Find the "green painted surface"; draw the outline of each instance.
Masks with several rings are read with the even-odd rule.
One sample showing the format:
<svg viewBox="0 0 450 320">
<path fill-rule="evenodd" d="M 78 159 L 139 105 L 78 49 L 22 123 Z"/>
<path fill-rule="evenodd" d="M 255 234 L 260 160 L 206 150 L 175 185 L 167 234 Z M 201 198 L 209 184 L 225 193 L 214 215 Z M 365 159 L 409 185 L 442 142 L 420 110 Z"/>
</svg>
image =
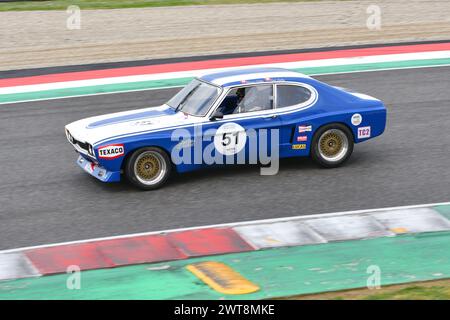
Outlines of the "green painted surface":
<svg viewBox="0 0 450 320">
<path fill-rule="evenodd" d="M 440 205 L 442 206 L 437 206 L 433 208 L 433 209 L 437 211 L 448 219 L 450 220 L 450 205 Z"/>
<path fill-rule="evenodd" d="M 68 97 L 72 97 L 106 93 L 124 92 L 138 90 L 148 90 L 182 86 L 188 83 L 192 78 L 182 78 L 162 80 L 156 80 L 126 83 L 101 85 L 84 87 L 61 89 L 25 93 L 9 94 L 4 94 L 0 95 L 0 103 L 8 103 L 26 101 L 33 101 Z M 378 70 L 410 68 L 437 66 L 443 66 L 450 65 L 450 58 L 444 58 L 442 59 L 436 59 L 418 60 L 389 62 L 366 64 L 341 65 L 324 67 L 317 67 L 293 69 L 295 71 L 301 72 L 308 75 L 317 75 L 350 72 L 357 72 Z"/>
<path fill-rule="evenodd" d="M 195 276 L 183 268 L 175 267 L 168 270 L 153 271 L 149 270 L 150 265 L 136 265 L 126 267 L 86 271 L 81 273 L 81 289 L 68 290 L 66 284 L 70 275 L 66 274 L 24 279 L 5 282 L 0 282 L 0 300 L 7 299 L 163 299 L 184 298 L 189 299 L 192 295 L 192 299 L 200 298 L 199 293 L 210 299 L 216 298 L 213 291 L 209 294 Z"/>
<path fill-rule="evenodd" d="M 106 93 L 125 92 L 143 90 L 158 89 L 182 86 L 188 83 L 193 78 L 180 78 L 176 79 L 158 80 L 124 83 L 81 87 L 50 90 L 42 91 L 0 95 L 0 103 L 8 103 L 22 101 L 31 101 L 53 99 L 58 98 L 82 96 Z"/>
<path fill-rule="evenodd" d="M 450 278 L 450 232 L 441 232 L 412 235 L 406 235 L 373 239 L 330 243 L 326 244 L 282 248 L 193 259 L 155 264 L 139 265 L 109 269 L 81 272 L 81 290 L 66 290 L 67 274 L 0 282 L 0 299 L 220 299 L 256 299 L 366 287 L 368 277 L 367 268 L 374 265 L 381 269 L 381 285 Z M 225 296 L 212 290 L 184 268 L 187 264 L 207 260 L 220 261 L 227 264 L 261 287 L 260 291 L 252 294 L 235 296 Z"/>
<path fill-rule="evenodd" d="M 405 68 L 430 67 L 433 66 L 443 66 L 450 65 L 450 58 L 442 58 L 440 59 L 409 60 L 405 61 L 392 61 L 376 63 L 357 64 L 347 65 L 341 65 L 321 67 L 317 67 L 294 69 L 296 71 L 301 72 L 308 75 L 317 75 L 350 72 L 356 72 L 378 70 L 400 69 Z"/>
</svg>

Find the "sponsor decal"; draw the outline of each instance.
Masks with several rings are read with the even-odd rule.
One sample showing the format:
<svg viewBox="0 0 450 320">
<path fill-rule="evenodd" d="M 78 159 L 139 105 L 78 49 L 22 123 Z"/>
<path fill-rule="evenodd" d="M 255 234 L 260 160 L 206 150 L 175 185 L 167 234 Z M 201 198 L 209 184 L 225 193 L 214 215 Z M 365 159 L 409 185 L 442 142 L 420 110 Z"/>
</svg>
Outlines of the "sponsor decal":
<svg viewBox="0 0 450 320">
<path fill-rule="evenodd" d="M 98 150 L 98 154 L 100 159 L 114 159 L 120 157 L 124 155 L 124 145 L 122 144 L 111 144 L 113 145 L 109 145 L 99 148 Z"/>
<path fill-rule="evenodd" d="M 308 137 L 306 136 L 298 136 L 297 138 L 297 142 L 306 142 Z"/>
<path fill-rule="evenodd" d="M 245 129 L 237 123 L 230 122 L 222 125 L 218 128 L 214 137 L 214 143 L 215 147 L 221 154 L 226 155 L 233 155 L 239 153 L 244 147 L 246 143 L 247 135 Z"/>
<path fill-rule="evenodd" d="M 306 149 L 306 144 L 294 144 L 293 146 L 292 144 L 292 149 L 297 150 L 302 150 Z"/>
<path fill-rule="evenodd" d="M 148 120 L 140 120 L 135 122 L 131 125 L 138 126 L 143 126 L 152 125 L 153 123 L 152 121 Z"/>
<path fill-rule="evenodd" d="M 369 126 L 365 127 L 362 127 L 358 128 L 358 139 L 369 138 L 370 138 L 371 134 L 371 127 Z"/>
<path fill-rule="evenodd" d="M 298 130 L 299 133 L 307 132 L 311 132 L 312 130 L 312 126 L 310 125 L 299 125 Z"/>
<path fill-rule="evenodd" d="M 351 118 L 351 123 L 355 126 L 359 126 L 362 122 L 362 115 L 358 113 L 354 114 L 353 115 Z"/>
</svg>

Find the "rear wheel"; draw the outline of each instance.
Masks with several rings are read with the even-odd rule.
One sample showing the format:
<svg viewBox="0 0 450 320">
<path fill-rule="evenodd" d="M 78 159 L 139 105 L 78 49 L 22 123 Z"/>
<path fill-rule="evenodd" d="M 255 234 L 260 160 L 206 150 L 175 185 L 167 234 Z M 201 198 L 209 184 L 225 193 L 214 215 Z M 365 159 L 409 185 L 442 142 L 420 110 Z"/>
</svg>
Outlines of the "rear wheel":
<svg viewBox="0 0 450 320">
<path fill-rule="evenodd" d="M 161 187 L 167 180 L 171 172 L 171 164 L 170 159 L 166 153 L 162 149 L 155 147 L 146 147 L 136 151 L 128 158 L 124 168 L 125 175 L 132 184 L 144 190 L 152 190 Z"/>
<path fill-rule="evenodd" d="M 320 165 L 327 168 L 333 168 L 341 165 L 349 158 L 353 150 L 353 136 L 350 130 L 344 125 L 336 123 L 337 124 L 332 124 L 321 127 L 315 134 L 312 143 L 311 156 L 314 161 Z"/>
</svg>

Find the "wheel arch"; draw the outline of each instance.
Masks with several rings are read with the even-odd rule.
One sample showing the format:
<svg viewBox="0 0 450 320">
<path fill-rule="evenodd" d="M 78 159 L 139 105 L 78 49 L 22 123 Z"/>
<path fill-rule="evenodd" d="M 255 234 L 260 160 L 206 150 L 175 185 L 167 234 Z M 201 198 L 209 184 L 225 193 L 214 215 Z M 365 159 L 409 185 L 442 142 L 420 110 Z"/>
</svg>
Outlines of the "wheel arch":
<svg viewBox="0 0 450 320">
<path fill-rule="evenodd" d="M 125 156 L 121 164 L 121 172 L 123 175 L 123 171 L 126 164 L 129 158 L 138 150 L 145 148 L 152 147 L 160 149 L 164 152 L 166 153 L 170 160 L 172 167 L 174 166 L 174 163 L 172 162 L 171 153 L 165 148 L 159 145 L 155 144 L 153 145 L 137 146 L 128 151 Z"/>
<path fill-rule="evenodd" d="M 332 121 L 334 122 L 330 122 L 324 123 L 318 127 L 314 131 L 313 138 L 319 130 L 324 127 L 329 125 L 338 124 L 345 126 L 350 132 L 352 136 L 353 141 L 355 144 L 356 140 L 355 135 L 353 129 L 347 123 L 340 121 Z"/>
</svg>

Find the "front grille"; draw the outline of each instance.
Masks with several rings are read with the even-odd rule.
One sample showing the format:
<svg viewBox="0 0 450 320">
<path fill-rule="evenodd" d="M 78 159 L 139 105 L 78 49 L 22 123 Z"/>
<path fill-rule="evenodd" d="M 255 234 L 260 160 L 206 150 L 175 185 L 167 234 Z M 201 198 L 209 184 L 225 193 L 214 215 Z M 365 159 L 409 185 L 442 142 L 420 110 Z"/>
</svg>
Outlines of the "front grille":
<svg viewBox="0 0 450 320">
<path fill-rule="evenodd" d="M 71 133 L 68 130 L 67 133 L 67 137 L 70 142 L 75 146 L 76 145 L 83 150 L 88 154 L 90 155 L 89 149 L 90 145 L 88 143 L 82 142 L 73 137 Z"/>
<path fill-rule="evenodd" d="M 88 143 L 84 143 L 75 139 L 76 138 L 73 138 L 74 144 L 78 144 L 77 145 L 88 153 L 89 153 L 89 145 Z"/>
</svg>

